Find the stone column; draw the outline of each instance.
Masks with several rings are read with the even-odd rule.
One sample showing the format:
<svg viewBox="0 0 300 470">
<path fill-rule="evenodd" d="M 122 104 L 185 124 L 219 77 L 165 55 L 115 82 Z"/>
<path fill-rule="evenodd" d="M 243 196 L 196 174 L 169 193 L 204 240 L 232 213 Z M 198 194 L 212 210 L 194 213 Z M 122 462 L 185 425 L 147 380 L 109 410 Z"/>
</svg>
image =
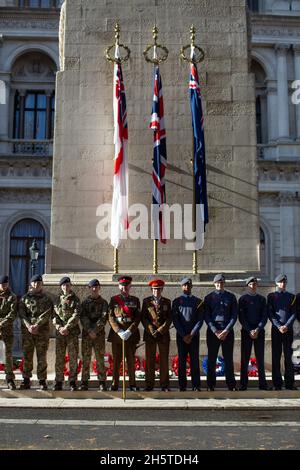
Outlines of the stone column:
<svg viewBox="0 0 300 470">
<path fill-rule="evenodd" d="M 276 83 L 272 80 L 266 80 L 267 90 L 267 107 L 268 129 L 268 141 L 270 142 L 275 141 L 278 137 L 278 109 L 277 92 Z"/>
<path fill-rule="evenodd" d="M 8 137 L 9 127 L 9 108 L 10 102 L 9 98 L 10 94 L 10 80 L 7 74 L 0 74 L 0 120 L 1 124 L 0 129 L 0 140 L 7 140 L 9 136 Z"/>
<path fill-rule="evenodd" d="M 295 76 L 295 80 L 300 80 L 300 45 L 295 45 L 293 46 L 294 54 L 294 58 Z M 296 105 L 296 132 L 297 140 L 300 140 L 300 104 Z"/>
<path fill-rule="evenodd" d="M 279 194 L 280 206 L 280 251 L 281 271 L 286 273 L 288 277 L 288 289 L 292 292 L 298 291 L 300 287 L 300 282 L 299 278 L 300 272 L 300 237 L 299 194 L 291 191 L 289 192 L 283 192 Z"/>
<path fill-rule="evenodd" d="M 288 91 L 287 68 L 287 52 L 290 46 L 285 44 L 276 45 L 277 57 L 277 84 L 278 106 L 278 140 L 290 140 L 289 119 L 289 98 Z"/>
</svg>

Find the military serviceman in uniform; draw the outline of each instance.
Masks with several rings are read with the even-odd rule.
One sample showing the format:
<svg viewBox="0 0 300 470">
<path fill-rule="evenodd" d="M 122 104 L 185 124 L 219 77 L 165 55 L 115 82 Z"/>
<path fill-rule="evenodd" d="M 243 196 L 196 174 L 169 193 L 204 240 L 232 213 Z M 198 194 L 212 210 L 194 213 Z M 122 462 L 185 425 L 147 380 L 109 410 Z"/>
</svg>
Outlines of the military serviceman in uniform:
<svg viewBox="0 0 300 470">
<path fill-rule="evenodd" d="M 144 336 L 146 356 L 146 368 L 145 373 L 146 391 L 153 390 L 155 382 L 155 359 L 157 345 L 159 350 L 160 380 L 160 384 L 162 391 L 169 391 L 169 355 L 170 335 L 169 330 L 172 322 L 171 303 L 169 299 L 162 297 L 163 288 L 165 284 L 163 280 L 155 279 L 148 282 L 152 289 L 153 295 L 144 299 L 142 309 L 142 321 L 144 328 Z"/>
<path fill-rule="evenodd" d="M 297 293 L 296 300 L 296 313 L 297 319 L 300 323 L 300 292 L 298 295 Z"/>
<path fill-rule="evenodd" d="M 236 382 L 234 374 L 233 354 L 234 342 L 234 334 L 233 327 L 236 322 L 238 310 L 236 296 L 232 293 L 225 290 L 225 275 L 219 274 L 214 277 L 215 290 L 205 297 L 205 320 L 208 326 L 207 331 L 208 362 L 207 377 L 207 386 L 209 390 L 213 391 L 216 384 L 216 362 L 220 345 L 222 346 L 222 351 L 225 363 L 225 367 L 226 383 L 229 390 L 236 390 Z"/>
<path fill-rule="evenodd" d="M 135 366 L 135 356 L 136 346 L 140 338 L 138 327 L 141 316 L 139 298 L 129 295 L 132 279 L 130 276 L 123 276 L 118 278 L 120 294 L 111 298 L 109 306 L 109 322 L 111 327 L 108 338 L 108 341 L 112 343 L 113 361 L 113 382 L 110 390 L 118 391 L 119 381 L 119 372 L 122 359 L 122 341 L 125 341 L 125 352 L 129 378 L 130 391 L 136 391 Z M 125 368 L 123 363 L 123 368 Z"/>
<path fill-rule="evenodd" d="M 81 321 L 83 327 L 82 336 L 82 354 L 83 364 L 81 390 L 88 390 L 88 381 L 90 377 L 90 368 L 92 353 L 92 349 L 94 349 L 96 360 L 97 371 L 99 383 L 99 391 L 106 391 L 106 373 L 104 361 L 105 349 L 105 327 L 108 316 L 108 302 L 102 298 L 100 294 L 100 283 L 98 279 L 93 279 L 88 284 L 90 295 L 82 302 Z"/>
<path fill-rule="evenodd" d="M 242 326 L 241 335 L 241 363 L 240 386 L 240 390 L 247 390 L 248 378 L 248 366 L 251 354 L 252 344 L 253 344 L 258 367 L 259 385 L 259 389 L 264 390 L 270 390 L 266 381 L 264 361 L 265 337 L 265 333 L 264 328 L 268 319 L 268 315 L 266 301 L 265 297 L 257 293 L 258 282 L 256 277 L 251 277 L 246 280 L 247 293 L 241 296 L 238 303 L 239 319 Z"/>
<path fill-rule="evenodd" d="M 37 358 L 37 376 L 42 390 L 47 390 L 47 353 L 49 342 L 50 319 L 52 315 L 53 308 L 53 304 L 51 300 L 43 291 L 43 285 L 42 276 L 36 275 L 31 278 L 29 292 L 22 297 L 19 306 L 19 313 L 22 323 L 22 342 L 24 358 L 23 381 L 20 386 L 20 389 L 30 389 L 30 379 L 32 375 L 34 350 L 36 350 Z"/>
<path fill-rule="evenodd" d="M 55 381 L 54 390 L 62 390 L 64 379 L 64 370 L 66 349 L 68 350 L 69 358 L 69 382 L 71 391 L 77 390 L 77 375 L 79 344 L 78 337 L 80 333 L 79 321 L 80 317 L 80 301 L 79 299 L 72 290 L 72 285 L 69 277 L 63 277 L 59 282 L 62 292 L 54 305 L 54 314 L 53 321 L 56 331 L 56 351 L 55 374 Z"/>
<path fill-rule="evenodd" d="M 285 388 L 291 390 L 296 390 L 294 374 L 294 368 L 292 360 L 293 326 L 294 321 L 296 317 L 296 296 L 286 291 L 287 277 L 285 274 L 280 274 L 274 279 L 277 287 L 276 292 L 268 295 L 267 301 L 269 317 L 272 323 L 272 329 L 271 333 L 272 343 L 272 378 L 275 390 L 281 390 L 283 383 L 280 364 L 283 348 L 285 363 L 285 372 L 284 376 L 285 382 Z"/>
<path fill-rule="evenodd" d="M 180 392 L 186 391 L 187 385 L 186 368 L 187 356 L 189 353 L 190 361 L 192 388 L 195 391 L 201 391 L 200 376 L 199 351 L 199 332 L 204 320 L 204 309 L 203 303 L 200 298 L 195 297 L 192 293 L 192 280 L 189 278 L 183 278 L 181 284 L 183 294 L 174 300 L 172 306 L 172 317 L 175 328 L 177 332 L 176 336 L 178 351 L 179 368 L 178 375 Z"/>
<path fill-rule="evenodd" d="M 0 278 L 0 340 L 2 339 L 5 345 L 6 356 L 5 359 L 5 367 L 6 379 L 8 386 L 11 390 L 15 390 L 16 388 L 14 380 L 15 377 L 13 371 L 13 358 L 12 354 L 13 344 L 13 323 L 17 315 L 17 299 L 14 293 L 10 290 L 9 283 L 9 278 L 5 275 L 1 275 Z"/>
</svg>

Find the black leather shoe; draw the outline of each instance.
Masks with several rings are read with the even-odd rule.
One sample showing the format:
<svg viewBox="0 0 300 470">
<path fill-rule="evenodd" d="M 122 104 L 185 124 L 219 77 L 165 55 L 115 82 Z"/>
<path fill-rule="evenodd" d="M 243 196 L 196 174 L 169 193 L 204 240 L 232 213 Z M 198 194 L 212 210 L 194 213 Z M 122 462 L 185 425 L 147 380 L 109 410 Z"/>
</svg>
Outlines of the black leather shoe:
<svg viewBox="0 0 300 470">
<path fill-rule="evenodd" d="M 228 389 L 230 391 L 237 391 L 237 388 L 234 386 L 229 386 Z"/>
<path fill-rule="evenodd" d="M 111 391 L 118 391 L 118 389 L 119 387 L 115 385 L 111 385 L 110 390 Z"/>
<path fill-rule="evenodd" d="M 12 390 L 16 390 L 16 386 L 14 380 L 9 380 L 7 383 L 9 389 Z"/>
<path fill-rule="evenodd" d="M 169 387 L 162 387 L 161 390 L 163 392 L 167 392 L 171 391 Z"/>
<path fill-rule="evenodd" d="M 100 382 L 99 387 L 99 391 L 107 391 L 107 388 L 105 382 Z"/>
<path fill-rule="evenodd" d="M 215 387 L 213 386 L 207 386 L 207 391 L 212 391 L 212 393 L 215 389 Z"/>
<path fill-rule="evenodd" d="M 153 387 L 151 387 L 147 386 L 144 390 L 144 391 L 149 392 L 153 391 Z"/>
<path fill-rule="evenodd" d="M 271 386 L 266 385 L 264 386 L 259 386 L 259 390 L 269 391 L 273 390 L 273 387 Z"/>
<path fill-rule="evenodd" d="M 193 386 L 192 391 L 196 391 L 200 392 L 201 390 L 201 388 L 199 387 L 194 387 Z"/>
<path fill-rule="evenodd" d="M 282 389 L 282 387 L 280 386 L 275 386 L 275 390 L 277 391 L 281 391 Z"/>
<path fill-rule="evenodd" d="M 76 391 L 78 390 L 77 385 L 75 382 L 70 382 L 70 391 Z"/>
<path fill-rule="evenodd" d="M 298 390 L 298 388 L 294 385 L 287 387 L 284 388 L 287 390 Z"/>
<path fill-rule="evenodd" d="M 130 391 L 135 391 L 133 392 L 139 391 L 139 387 L 135 386 L 130 386 Z"/>
<path fill-rule="evenodd" d="M 31 388 L 31 383 L 29 378 L 24 378 L 20 385 L 20 390 L 27 390 Z"/>
<path fill-rule="evenodd" d="M 180 388 L 180 392 L 185 392 L 186 390 L 186 388 Z"/>
<path fill-rule="evenodd" d="M 48 390 L 48 388 L 47 384 L 45 380 L 40 380 L 39 382 L 40 388 L 41 390 L 46 391 Z"/>
<path fill-rule="evenodd" d="M 56 381 L 53 388 L 54 391 L 61 391 L 63 387 L 63 383 L 59 381 Z"/>
<path fill-rule="evenodd" d="M 247 386 L 242 385 L 242 386 L 239 387 L 239 391 L 246 391 L 247 390 Z"/>
<path fill-rule="evenodd" d="M 81 391 L 88 391 L 88 381 L 82 381 L 80 388 Z"/>
</svg>

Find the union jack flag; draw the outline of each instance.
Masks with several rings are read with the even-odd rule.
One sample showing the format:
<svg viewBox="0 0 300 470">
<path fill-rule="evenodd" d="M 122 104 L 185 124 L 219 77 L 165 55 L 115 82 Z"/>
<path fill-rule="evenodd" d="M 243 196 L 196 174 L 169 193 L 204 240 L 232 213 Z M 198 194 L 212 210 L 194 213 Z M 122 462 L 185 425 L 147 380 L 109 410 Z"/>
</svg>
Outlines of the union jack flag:
<svg viewBox="0 0 300 470">
<path fill-rule="evenodd" d="M 111 219 L 111 244 L 117 249 L 123 234 L 129 227 L 128 216 L 128 128 L 125 91 L 121 65 L 118 61 L 114 66 L 114 94 L 113 98 L 114 120 L 114 141 L 115 147 L 114 170 L 114 183 Z M 119 58 L 119 50 L 116 48 L 115 58 Z"/>
<path fill-rule="evenodd" d="M 201 229 L 200 237 L 196 239 L 196 249 L 202 249 L 204 245 L 204 239 L 205 225 L 209 222 L 208 211 L 207 191 L 206 170 L 205 148 L 204 129 L 204 120 L 202 106 L 201 92 L 199 84 L 198 73 L 196 65 L 191 62 L 191 69 L 189 86 L 190 94 L 190 102 L 192 118 L 194 143 L 194 166 L 193 170 L 195 181 L 195 192 L 197 208 L 201 212 L 197 215 L 198 221 L 200 216 L 201 225 L 200 229 Z"/>
<path fill-rule="evenodd" d="M 154 89 L 152 111 L 150 127 L 154 132 L 153 163 L 153 170 L 152 175 L 153 179 L 152 184 L 152 220 L 154 231 L 154 239 L 159 240 L 163 243 L 166 243 L 164 221 L 163 206 L 166 202 L 165 179 L 165 172 L 167 164 L 166 133 L 164 122 L 164 108 L 162 90 L 162 85 L 159 67 L 155 65 L 154 72 Z"/>
</svg>

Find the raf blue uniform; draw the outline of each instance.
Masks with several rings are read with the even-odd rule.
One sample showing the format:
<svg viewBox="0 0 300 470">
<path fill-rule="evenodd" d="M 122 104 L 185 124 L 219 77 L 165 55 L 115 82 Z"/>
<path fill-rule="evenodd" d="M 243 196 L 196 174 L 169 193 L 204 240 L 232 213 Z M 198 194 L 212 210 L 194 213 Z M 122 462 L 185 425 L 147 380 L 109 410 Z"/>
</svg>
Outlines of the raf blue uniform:
<svg viewBox="0 0 300 470">
<path fill-rule="evenodd" d="M 265 338 L 265 332 L 264 328 L 268 319 L 266 300 L 262 295 L 258 294 L 247 293 L 239 298 L 239 320 L 242 326 L 241 335 L 241 366 L 240 383 L 241 389 L 246 389 L 248 382 L 248 366 L 251 354 L 252 344 L 253 344 L 258 367 L 259 383 L 259 389 L 268 389 L 265 372 L 264 360 Z M 254 330 L 258 330 L 258 336 L 255 340 L 250 336 L 250 332 Z"/>
<path fill-rule="evenodd" d="M 225 363 L 226 384 L 230 390 L 236 388 L 236 383 L 234 375 L 233 355 L 234 339 L 234 334 L 233 327 L 237 320 L 237 301 L 235 295 L 227 291 L 219 291 L 215 290 L 206 296 L 204 301 L 205 305 L 205 320 L 207 324 L 208 367 L 207 374 L 207 387 L 213 390 L 216 384 L 216 362 L 220 345 L 222 346 L 222 351 Z M 214 334 L 218 331 L 224 331 L 228 331 L 227 337 L 222 341 Z"/>
<path fill-rule="evenodd" d="M 203 303 L 200 298 L 190 295 L 184 294 L 174 300 L 172 306 L 172 316 L 174 325 L 177 332 L 176 336 L 178 351 L 179 366 L 178 377 L 180 390 L 185 391 L 187 386 L 186 366 L 187 356 L 189 352 L 192 384 L 193 389 L 200 389 L 200 375 L 199 352 L 199 332 L 204 320 Z M 187 334 L 192 334 L 193 337 L 190 344 L 187 344 L 183 339 Z"/>
<path fill-rule="evenodd" d="M 284 381 L 285 380 L 285 389 L 292 389 L 295 387 L 294 368 L 292 360 L 293 326 L 296 316 L 296 296 L 286 291 L 277 291 L 268 295 L 267 301 L 269 318 L 272 323 L 272 330 L 271 334 L 272 342 L 272 377 L 273 383 L 276 389 L 281 389 L 283 383 L 280 364 L 283 349 L 285 365 Z M 278 329 L 282 326 L 287 326 L 289 330 L 285 333 L 281 333 Z"/>
</svg>

